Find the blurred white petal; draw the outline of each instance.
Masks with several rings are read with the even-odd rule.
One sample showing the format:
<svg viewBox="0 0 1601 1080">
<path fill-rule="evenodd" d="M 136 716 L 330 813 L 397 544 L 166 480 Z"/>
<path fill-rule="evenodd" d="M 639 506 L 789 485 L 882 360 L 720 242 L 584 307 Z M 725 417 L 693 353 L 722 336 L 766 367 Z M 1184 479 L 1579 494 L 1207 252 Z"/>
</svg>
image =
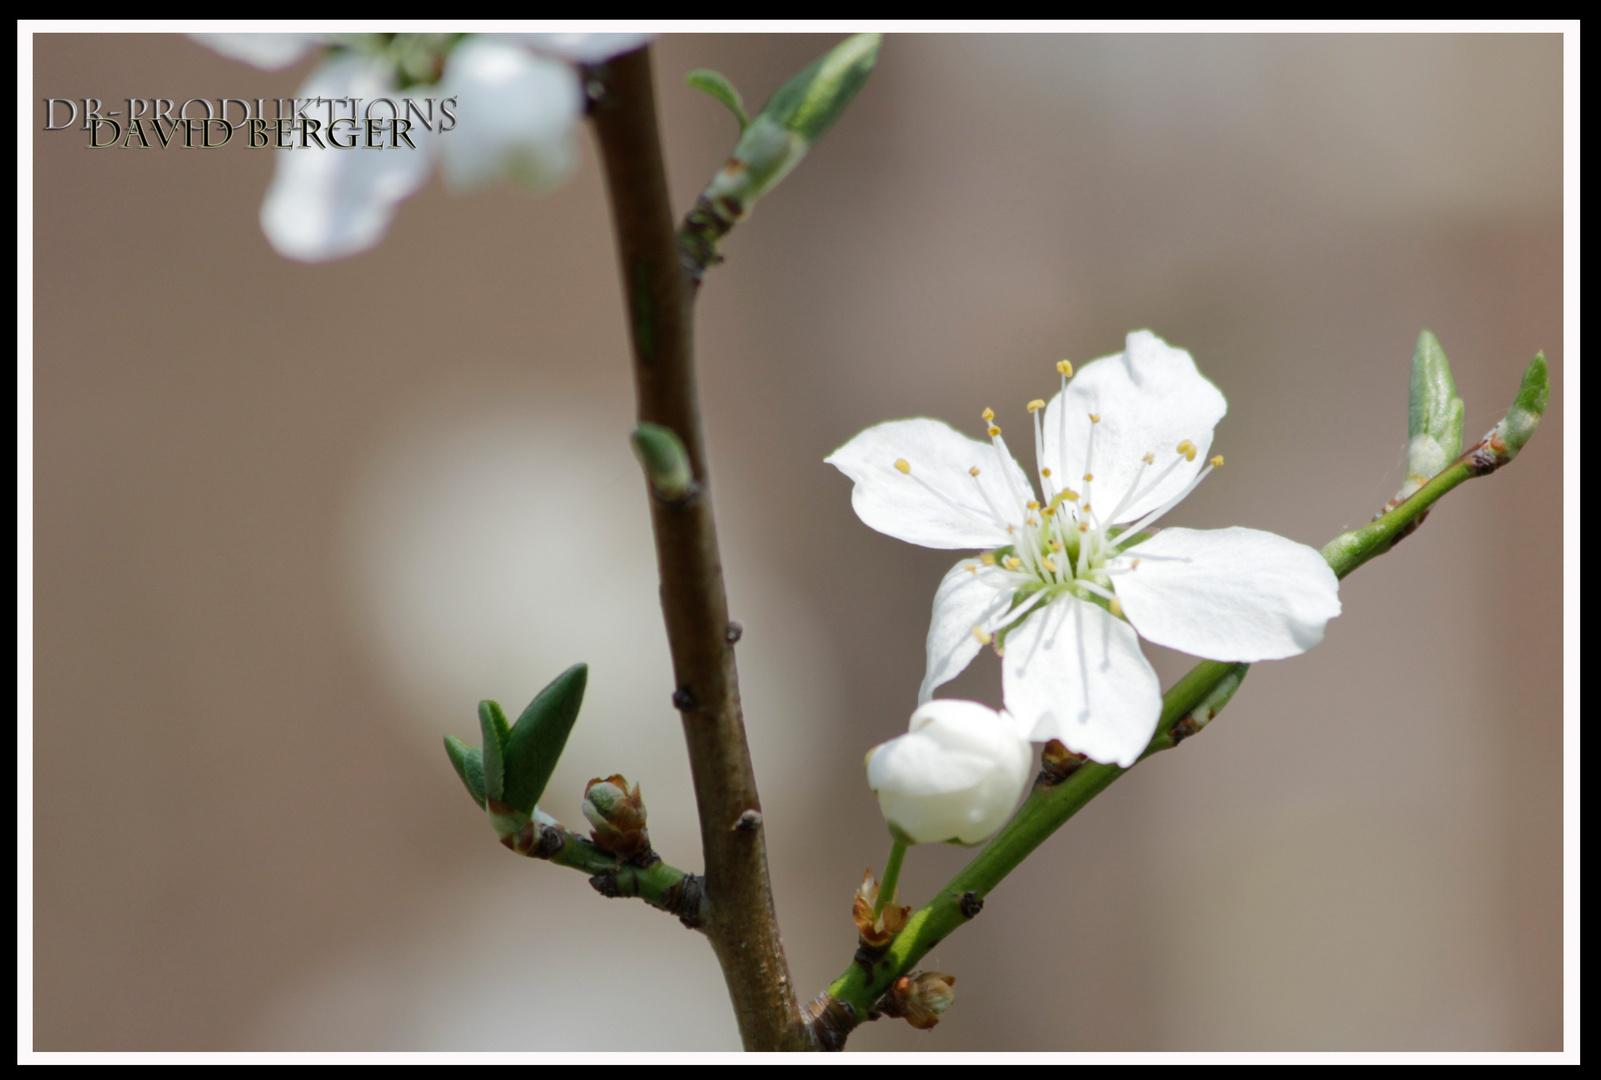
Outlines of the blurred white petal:
<svg viewBox="0 0 1601 1080">
<path fill-rule="evenodd" d="M 576 72 L 566 63 L 534 55 L 503 42 L 471 37 L 451 52 L 439 90 L 440 97 L 456 96 L 457 126 L 441 135 L 437 143 L 444 180 L 454 188 L 487 185 L 503 176 L 529 188 L 549 187 L 566 177 L 576 162 L 574 130 L 583 112 L 583 92 Z"/>
<path fill-rule="evenodd" d="M 400 201 L 415 193 L 426 181 L 430 166 L 428 132 L 418 124 L 409 132 L 417 148 L 368 149 L 299 148 L 279 151 L 277 170 L 261 211 L 262 227 L 273 247 L 285 256 L 313 263 L 351 255 L 374 246 L 384 235 Z M 394 97 L 397 93 L 383 65 L 352 55 L 334 59 L 320 67 L 300 90 L 297 96 L 329 99 Z"/>
<path fill-rule="evenodd" d="M 230 59 L 249 63 L 264 70 L 278 70 L 294 64 L 323 42 L 323 34 L 252 33 L 196 33 L 188 35 L 194 40 Z"/>
<path fill-rule="evenodd" d="M 576 63 L 595 64 L 641 47 L 649 43 L 656 35 L 647 33 L 529 33 L 525 34 L 498 34 L 493 36 L 531 50 L 562 58 Z"/>
</svg>

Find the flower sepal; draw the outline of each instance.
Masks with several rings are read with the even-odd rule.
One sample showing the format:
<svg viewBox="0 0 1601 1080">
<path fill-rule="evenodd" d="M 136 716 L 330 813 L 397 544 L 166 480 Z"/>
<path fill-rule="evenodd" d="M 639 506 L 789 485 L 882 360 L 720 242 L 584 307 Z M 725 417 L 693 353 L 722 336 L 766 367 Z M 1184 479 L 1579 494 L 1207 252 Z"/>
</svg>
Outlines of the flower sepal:
<svg viewBox="0 0 1601 1080">
<path fill-rule="evenodd" d="M 890 897 L 875 916 L 875 909 L 879 906 L 880 884 L 868 868 L 853 898 L 852 917 L 858 930 L 861 945 L 870 950 L 882 950 L 903 929 L 912 914 L 913 907 L 895 904 L 895 896 Z M 897 837 L 897 842 L 908 842 Z M 898 830 L 891 828 L 892 835 Z"/>
</svg>

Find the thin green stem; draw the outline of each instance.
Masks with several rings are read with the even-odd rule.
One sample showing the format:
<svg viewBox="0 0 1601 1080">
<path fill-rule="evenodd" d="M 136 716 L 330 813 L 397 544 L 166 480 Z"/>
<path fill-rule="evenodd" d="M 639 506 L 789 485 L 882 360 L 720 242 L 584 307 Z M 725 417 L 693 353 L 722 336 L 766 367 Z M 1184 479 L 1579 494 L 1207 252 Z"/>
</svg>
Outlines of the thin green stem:
<svg viewBox="0 0 1601 1080">
<path fill-rule="evenodd" d="M 705 919 L 706 894 L 702 877 L 668 865 L 652 852 L 626 860 L 602 849 L 591 840 L 562 826 L 530 822 L 517 834 L 501 841 L 514 852 L 589 874 L 591 886 L 606 897 L 637 897 L 652 906 L 676 916 L 688 927 L 701 929 Z"/>
<path fill-rule="evenodd" d="M 876 921 L 895 894 L 902 865 L 908 844 L 896 839 L 892 845 L 873 911 L 873 916 Z"/>
<path fill-rule="evenodd" d="M 871 964 L 855 961 L 811 1008 L 812 1015 L 829 1020 L 832 1045 L 841 1048 L 850 1028 L 867 1018 L 882 995 L 948 935 L 977 915 L 987 894 L 1060 827 L 1128 770 L 1088 761 L 1063 779 L 1042 777 L 1009 823 L 924 907 L 913 914 L 905 928 Z M 1342 578 L 1377 555 L 1382 555 L 1415 529 L 1438 499 L 1466 480 L 1492 471 L 1506 460 L 1493 457 L 1489 435 L 1407 499 L 1366 526 L 1340 535 L 1323 547 L 1322 554 L 1337 576 Z M 1226 705 L 1250 665 L 1202 660 L 1166 692 L 1155 735 L 1140 760 L 1173 747 L 1202 726 Z"/>
</svg>

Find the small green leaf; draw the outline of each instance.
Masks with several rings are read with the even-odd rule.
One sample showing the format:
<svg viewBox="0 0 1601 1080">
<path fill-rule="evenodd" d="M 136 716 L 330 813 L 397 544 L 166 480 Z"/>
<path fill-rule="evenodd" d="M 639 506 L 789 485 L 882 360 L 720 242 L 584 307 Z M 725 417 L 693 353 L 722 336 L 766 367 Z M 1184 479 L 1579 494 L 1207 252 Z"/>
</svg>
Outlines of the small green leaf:
<svg viewBox="0 0 1601 1080">
<path fill-rule="evenodd" d="M 1498 427 L 1507 449 L 1507 461 L 1515 456 L 1527 442 L 1540 422 L 1549 400 L 1548 366 L 1542 351 L 1537 354 L 1524 373 L 1514 404 Z"/>
<path fill-rule="evenodd" d="M 736 119 L 742 133 L 749 124 L 750 120 L 744 108 L 742 98 L 738 91 L 727 78 L 720 73 L 709 69 L 698 69 L 689 72 L 684 79 L 688 86 L 706 93 L 720 102 L 732 112 Z"/>
<path fill-rule="evenodd" d="M 845 110 L 872 72 L 882 40 L 882 34 L 870 33 L 853 35 L 805 68 L 776 91 L 764 106 L 759 116 L 771 120 L 809 142 L 817 141 Z"/>
<path fill-rule="evenodd" d="M 566 670 L 541 691 L 523 712 L 509 734 L 504 753 L 504 780 L 502 801 L 524 813 L 532 813 L 554 770 L 579 712 L 587 682 L 587 664 L 579 663 Z"/>
<path fill-rule="evenodd" d="M 482 760 L 485 777 L 485 791 L 487 798 L 505 802 L 505 763 L 510 735 L 510 729 L 499 703 L 484 699 L 479 706 L 479 716 L 483 741 Z"/>
<path fill-rule="evenodd" d="M 469 747 L 453 736 L 445 735 L 444 742 L 446 751 L 454 768 L 470 794 L 481 808 L 486 807 L 485 784 L 485 775 L 482 749 L 478 747 Z"/>
</svg>

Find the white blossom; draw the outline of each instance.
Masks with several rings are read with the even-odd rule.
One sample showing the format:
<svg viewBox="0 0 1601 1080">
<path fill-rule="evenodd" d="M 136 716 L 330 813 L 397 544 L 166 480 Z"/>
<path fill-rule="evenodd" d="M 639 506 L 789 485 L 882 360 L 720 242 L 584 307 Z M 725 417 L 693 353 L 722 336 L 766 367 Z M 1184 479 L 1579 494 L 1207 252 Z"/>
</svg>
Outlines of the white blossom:
<svg viewBox="0 0 1601 1080">
<path fill-rule="evenodd" d="M 1005 706 L 1036 742 L 1053 738 L 1097 761 L 1133 765 L 1153 734 L 1161 709 L 1160 686 L 1137 638 L 1214 660 L 1252 662 L 1298 655 L 1321 640 L 1327 621 L 1340 613 L 1337 579 L 1316 550 L 1274 534 L 1248 529 L 1147 531 L 1223 462 L 1206 456 L 1227 403 L 1186 353 L 1141 330 L 1128 336 L 1125 352 L 1090 362 L 1069 382 L 1071 365 L 1060 363 L 1062 390 L 1050 401 L 1029 402 L 1039 491 L 1008 449 L 992 411 L 983 411 L 989 442 L 970 439 L 937 420 L 891 421 L 866 430 L 826 459 L 854 481 L 853 506 L 866 525 L 891 536 L 927 547 L 987 549 L 979 558 L 962 559 L 945 577 L 936 592 L 920 701 L 965 669 L 986 643 L 1002 655 Z"/>
<path fill-rule="evenodd" d="M 892 829 L 912 843 L 939 842 L 978 844 L 992 835 L 1008 819 L 1028 783 L 1032 769 L 1032 749 L 1011 717 L 974 702 L 943 699 L 923 703 L 911 716 L 908 733 L 875 747 L 867 756 L 868 780 Z"/>
<path fill-rule="evenodd" d="M 453 98 L 454 126 L 447 126 L 441 109 L 432 128 L 415 121 L 406 133 L 415 148 L 391 137 L 386 149 L 337 149 L 312 143 L 278 151 L 277 168 L 261 212 L 263 230 L 277 252 L 300 261 L 321 262 L 359 253 L 381 242 L 402 201 L 423 187 L 437 162 L 447 187 L 472 189 L 505 179 L 529 189 L 547 189 L 568 177 L 578 160 L 576 130 L 584 112 L 585 94 L 577 64 L 594 64 L 647 43 L 649 34 L 492 34 L 467 36 L 446 54 L 438 83 L 400 88 L 394 51 L 384 44 L 384 35 L 346 35 L 295 95 L 320 101 L 306 116 L 390 119 L 388 106 L 376 100 L 426 96 L 438 102 Z M 331 40 L 321 35 L 214 34 L 193 36 L 220 53 L 268 69 L 284 67 Z"/>
</svg>

